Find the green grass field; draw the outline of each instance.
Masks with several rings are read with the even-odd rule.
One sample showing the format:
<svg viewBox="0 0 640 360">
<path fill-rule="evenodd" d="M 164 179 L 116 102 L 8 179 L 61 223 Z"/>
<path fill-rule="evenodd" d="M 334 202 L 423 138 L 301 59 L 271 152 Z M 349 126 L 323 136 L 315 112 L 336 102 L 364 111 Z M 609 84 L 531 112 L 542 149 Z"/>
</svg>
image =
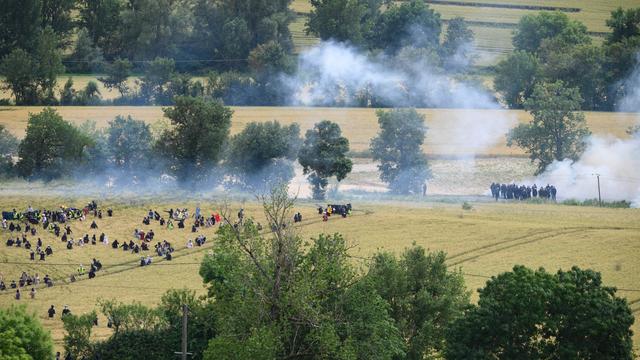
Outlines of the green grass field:
<svg viewBox="0 0 640 360">
<path fill-rule="evenodd" d="M 567 269 L 574 265 L 601 271 L 606 284 L 620 287 L 619 295 L 628 299 L 636 315 L 640 309 L 640 261 L 640 209 L 624 209 L 577 208 L 555 205 L 472 203 L 473 211 L 463 211 L 459 203 L 431 202 L 428 197 L 426 201 L 370 203 L 356 203 L 354 215 L 348 219 L 332 218 L 326 224 L 317 217 L 314 202 L 299 202 L 295 210 L 303 212 L 304 220 L 298 229 L 303 237 L 310 238 L 320 233 L 341 232 L 354 247 L 352 253 L 357 263 L 365 263 L 367 257 L 381 250 L 399 253 L 414 242 L 431 250 L 443 250 L 449 254 L 449 263 L 452 268 L 461 268 L 465 275 L 467 287 L 473 291 L 482 286 L 489 276 L 511 269 L 514 264 L 523 264 L 535 268 L 542 266 L 548 270 Z M 46 309 L 52 304 L 59 308 L 67 303 L 76 314 L 92 310 L 98 298 L 115 298 L 123 302 L 138 301 L 148 305 L 157 304 L 162 293 L 171 288 L 190 288 L 202 294 L 205 290 L 198 274 L 199 262 L 215 240 L 214 228 L 203 229 L 209 241 L 203 248 L 186 249 L 185 242 L 194 235 L 187 229 L 166 230 L 154 223 L 150 226 L 143 226 L 140 221 L 149 208 L 160 210 L 185 206 L 193 210 L 198 205 L 207 213 L 221 210 L 222 199 L 170 200 L 156 199 L 97 199 L 101 207 L 113 207 L 116 216 L 96 221 L 100 229 L 90 232 L 89 221 L 72 223 L 74 236 L 105 232 L 111 240 L 131 240 L 134 228 L 154 229 L 157 241 L 168 240 L 177 248 L 173 262 L 160 261 L 155 258 L 152 266 L 142 268 L 138 266 L 139 256 L 103 245 L 89 245 L 68 250 L 50 234 L 39 233 L 45 243 L 53 246 L 55 253 L 44 262 L 29 262 L 27 250 L 2 246 L 0 254 L 0 272 L 5 280 L 15 278 L 23 271 L 53 276 L 57 283 L 53 288 L 39 289 L 35 300 L 29 299 L 26 291 L 21 301 L 38 314 L 60 348 L 63 333 L 60 319 L 46 319 Z M 1 209 L 24 208 L 29 204 L 51 208 L 61 205 L 84 204 L 88 199 L 37 197 L 26 194 L 22 196 L 4 196 L 0 201 Z M 102 261 L 104 268 L 95 279 L 68 283 L 68 277 L 80 263 L 87 265 L 94 256 Z M 258 203 L 250 202 L 230 204 L 234 212 L 242 205 L 249 216 L 264 222 Z M 100 318 L 100 326 L 94 330 L 98 339 L 109 335 L 105 319 Z M 15 303 L 12 292 L 0 293 L 0 307 Z M 640 340 L 638 323 L 634 327 L 636 344 Z"/>
</svg>

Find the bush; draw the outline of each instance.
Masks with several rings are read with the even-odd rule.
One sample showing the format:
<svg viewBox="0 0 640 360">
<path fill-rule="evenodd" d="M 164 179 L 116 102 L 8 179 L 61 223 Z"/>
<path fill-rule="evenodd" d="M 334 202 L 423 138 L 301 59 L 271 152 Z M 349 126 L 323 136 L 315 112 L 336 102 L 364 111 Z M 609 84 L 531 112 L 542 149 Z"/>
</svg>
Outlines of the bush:
<svg viewBox="0 0 640 360">
<path fill-rule="evenodd" d="M 615 201 L 602 201 L 602 203 L 599 202 L 598 199 L 588 199 L 581 201 L 574 199 L 567 199 L 562 202 L 563 205 L 574 206 L 589 206 L 613 208 L 631 208 L 631 202 L 625 200 Z"/>
</svg>

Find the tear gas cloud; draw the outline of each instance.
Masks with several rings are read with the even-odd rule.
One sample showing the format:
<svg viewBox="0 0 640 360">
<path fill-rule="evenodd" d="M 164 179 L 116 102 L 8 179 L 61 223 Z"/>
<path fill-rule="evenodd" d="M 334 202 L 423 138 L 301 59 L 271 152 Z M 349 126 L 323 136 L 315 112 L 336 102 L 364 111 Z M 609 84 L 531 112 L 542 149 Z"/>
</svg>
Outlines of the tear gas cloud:
<svg viewBox="0 0 640 360">
<path fill-rule="evenodd" d="M 602 198 L 606 200 L 624 200 L 631 201 L 633 207 L 640 207 L 640 133 L 628 139 L 619 139 L 592 135 L 588 140 L 588 146 L 585 152 L 576 163 L 572 163 L 569 159 L 551 164 L 547 171 L 533 181 L 539 184 L 553 183 L 559 190 L 559 198 L 571 198 L 583 200 L 597 198 L 597 180 L 595 174 L 600 174 Z M 623 81 L 626 94 L 620 102 L 617 110 L 631 112 L 640 112 L 640 54 L 638 54 L 636 67 L 628 78 Z"/>
<path fill-rule="evenodd" d="M 390 107 L 420 106 L 425 107 L 479 109 L 502 109 L 491 94 L 478 86 L 454 79 L 444 74 L 430 63 L 428 53 L 413 49 L 402 50 L 393 58 L 387 55 L 368 56 L 364 53 L 346 44 L 326 41 L 301 54 L 299 59 L 298 72 L 292 76 L 285 77 L 283 82 L 288 90 L 291 106 L 323 106 L 339 104 L 350 106 L 362 105 L 364 94 L 370 94 L 369 101 L 363 105 L 372 105 L 371 101 Z M 468 158 L 483 152 L 489 147 L 506 140 L 503 135 L 517 122 L 515 116 L 506 112 L 497 111 L 489 113 L 474 112 L 470 110 L 453 113 L 450 122 L 450 129 L 445 133 L 429 132 L 427 136 L 440 138 L 443 143 L 451 144 L 449 153 L 461 153 L 456 148 L 463 146 Z M 450 61 L 460 66 L 460 55 L 456 54 Z M 459 51 L 470 51 L 469 44 L 464 44 L 464 49 Z"/>
<path fill-rule="evenodd" d="M 599 174 L 603 200 L 623 200 L 632 201 L 635 207 L 640 205 L 640 138 L 636 137 L 632 139 L 620 139 L 608 137 L 591 136 L 588 141 L 588 145 L 585 152 L 577 162 L 573 163 L 569 160 L 557 161 L 551 164 L 546 172 L 535 179 L 528 182 L 540 185 L 552 184 L 558 188 L 558 198 L 563 199 L 592 199 L 598 197 L 597 188 L 597 179 L 595 174 Z"/>
</svg>

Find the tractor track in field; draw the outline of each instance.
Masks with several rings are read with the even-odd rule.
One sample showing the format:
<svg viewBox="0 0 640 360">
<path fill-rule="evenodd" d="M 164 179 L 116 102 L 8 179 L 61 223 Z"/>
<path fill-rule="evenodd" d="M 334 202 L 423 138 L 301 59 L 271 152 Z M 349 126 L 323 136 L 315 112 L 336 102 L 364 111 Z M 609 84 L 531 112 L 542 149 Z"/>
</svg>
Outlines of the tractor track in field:
<svg viewBox="0 0 640 360">
<path fill-rule="evenodd" d="M 446 264 L 450 267 L 458 265 L 482 257 L 523 245 L 527 245 L 559 236 L 581 232 L 585 230 L 583 227 L 578 229 L 566 229 L 561 231 L 553 230 L 544 231 L 528 235 L 523 236 L 513 239 L 506 240 L 495 243 L 482 246 L 453 256 L 451 258 L 458 258 L 464 255 L 487 249 L 490 251 L 471 256 Z M 508 245 L 500 247 L 497 246 L 508 244 Z"/>
<path fill-rule="evenodd" d="M 140 268 L 140 260 L 136 259 L 110 265 L 108 272 L 106 269 L 99 272 L 105 272 L 98 278 L 103 278 L 107 276 L 115 275 Z M 191 256 L 203 252 L 212 248 L 215 237 L 206 242 L 204 246 L 191 249 L 183 248 L 176 250 L 172 253 L 172 261 L 187 256 Z M 76 283 L 91 280 L 87 278 L 89 276 L 80 278 L 73 282 L 69 281 L 68 276 L 64 278 L 53 278 L 54 283 L 54 287 L 77 284 Z M 295 228 L 297 228 L 322 223 L 322 219 L 303 220 L 302 224 L 296 225 Z M 366 210 L 353 210 L 354 214 L 348 217 L 354 217 L 367 216 L 375 213 L 374 211 Z M 167 265 L 174 264 L 163 258 L 149 266 L 167 263 Z M 262 236 L 273 232 L 269 230 L 266 230 L 260 233 Z M 43 290 L 49 288 L 42 284 L 36 288 Z M 0 296 L 5 295 L 3 296 L 13 295 L 10 291 L 5 293 L 0 293 Z M 58 283 L 62 283 L 59 285 L 55 285 Z M 71 263 L 69 266 L 73 266 Z M 179 265 L 180 263 L 175 264 Z"/>
<path fill-rule="evenodd" d="M 640 312 L 640 298 L 636 298 L 636 299 L 628 301 L 628 305 L 631 310 L 632 315 L 633 314 L 639 312 Z M 634 306 L 634 305 L 638 305 L 639 306 Z"/>
</svg>

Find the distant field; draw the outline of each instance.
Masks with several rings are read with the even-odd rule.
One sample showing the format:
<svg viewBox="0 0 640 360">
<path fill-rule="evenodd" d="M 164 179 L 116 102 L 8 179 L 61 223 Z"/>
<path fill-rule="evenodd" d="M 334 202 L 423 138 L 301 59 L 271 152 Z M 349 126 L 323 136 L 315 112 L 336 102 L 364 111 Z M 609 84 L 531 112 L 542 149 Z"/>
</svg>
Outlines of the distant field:
<svg viewBox="0 0 640 360">
<path fill-rule="evenodd" d="M 449 264 L 454 268 L 461 268 L 465 275 L 466 285 L 473 293 L 484 284 L 488 277 L 511 269 L 514 264 L 523 264 L 534 268 L 543 267 L 552 272 L 576 265 L 602 272 L 605 284 L 620 287 L 619 295 L 628 298 L 637 316 L 639 310 L 640 256 L 640 209 L 623 209 L 576 208 L 554 205 L 472 203 L 473 211 L 463 211 L 459 204 L 432 203 L 428 199 L 424 202 L 355 203 L 355 214 L 348 219 L 331 218 L 327 224 L 319 220 L 313 202 L 300 202 L 296 209 L 302 212 L 304 220 L 299 228 L 302 236 L 309 238 L 323 232 L 328 233 L 341 232 L 355 247 L 351 254 L 365 258 L 380 250 L 398 253 L 414 242 L 433 251 L 442 250 L 449 254 Z M 208 199 L 188 203 L 158 199 L 97 199 L 101 207 L 114 207 L 115 217 L 98 220 L 99 231 L 90 231 L 88 222 L 72 222 L 73 236 L 105 232 L 111 240 L 130 240 L 134 228 L 154 229 L 157 241 L 168 240 L 177 248 L 173 262 L 160 261 L 154 257 L 154 265 L 142 268 L 138 266 L 139 256 L 103 245 L 89 245 L 68 250 L 49 233 L 38 233 L 45 243 L 54 247 L 54 255 L 43 262 L 30 262 L 25 249 L 2 247 L 0 254 L 0 273 L 6 281 L 15 278 L 23 271 L 53 276 L 57 285 L 49 289 L 40 289 L 35 300 L 29 299 L 26 291 L 21 301 L 38 314 L 60 348 L 63 332 L 59 317 L 53 320 L 46 319 L 46 309 L 53 303 L 59 310 L 67 303 L 75 314 L 93 310 L 98 298 L 116 298 L 123 302 L 138 301 L 148 305 L 157 304 L 161 295 L 170 288 L 189 288 L 203 294 L 205 290 L 198 274 L 199 263 L 215 238 L 214 229 L 203 229 L 209 241 L 203 248 L 185 249 L 186 240 L 193 237 L 189 230 L 166 230 L 153 223 L 149 226 L 141 225 L 141 219 L 149 208 L 161 211 L 175 206 L 194 208 L 197 204 L 207 213 L 220 210 L 220 202 Z M 0 202 L 1 209 L 24 208 L 29 204 L 52 208 L 61 205 L 83 205 L 88 199 L 33 197 L 26 194 L 20 197 L 3 196 Z M 92 280 L 82 280 L 72 284 L 64 283 L 81 262 L 86 266 L 94 256 L 103 263 L 105 269 Z M 231 205 L 234 212 L 242 205 L 248 215 L 264 223 L 258 204 L 250 202 Z M 94 329 L 97 338 L 103 338 L 110 333 L 102 316 L 98 327 Z M 0 307 L 15 303 L 12 292 L 2 292 L 0 296 Z M 640 327 L 637 321 L 634 327 L 636 345 L 640 340 Z"/>
<path fill-rule="evenodd" d="M 503 135 L 497 132 L 498 140 L 496 144 L 480 149 L 472 144 L 477 134 L 473 132 L 471 126 L 488 128 L 494 119 L 505 119 L 513 123 L 529 121 L 529 116 L 525 111 L 502 110 L 439 109 L 419 109 L 420 113 L 425 114 L 429 131 L 424 149 L 427 154 L 436 156 L 459 155 L 474 153 L 487 156 L 522 156 L 522 150 L 507 147 Z M 370 140 L 378 131 L 375 109 L 357 108 L 309 108 L 287 107 L 234 107 L 234 113 L 231 133 L 236 133 L 242 130 L 248 122 L 276 120 L 286 124 L 296 122 L 300 124 L 303 133 L 317 122 L 325 119 L 337 122 L 350 141 L 351 149 L 357 152 L 367 151 Z M 89 119 L 96 121 L 98 126 L 104 126 L 117 115 L 130 115 L 135 118 L 152 123 L 163 117 L 161 107 L 56 107 L 60 114 L 66 119 L 77 124 Z M 631 125 L 637 123 L 640 117 L 637 113 L 586 112 L 587 124 L 595 134 L 608 134 L 618 137 L 626 137 L 625 130 Z M 18 137 L 24 136 L 29 112 L 40 112 L 42 107 L 0 107 L 0 122 Z"/>
<path fill-rule="evenodd" d="M 640 2 L 636 0 L 496 0 L 439 0 L 429 6 L 441 14 L 444 21 L 460 16 L 473 23 L 471 27 L 476 36 L 476 64 L 481 66 L 492 65 L 498 62 L 500 58 L 513 49 L 511 42 L 513 27 L 523 15 L 536 13 L 540 10 L 524 10 L 522 6 L 573 8 L 580 9 L 575 12 L 566 12 L 569 17 L 583 22 L 590 32 L 594 33 L 594 41 L 598 42 L 602 41 L 602 33 L 610 31 L 605 23 L 611 12 L 618 7 L 628 8 L 640 6 Z M 304 23 L 304 19 L 300 16 L 291 27 L 298 51 L 315 42 L 313 38 L 299 32 L 300 23 Z M 312 8 L 308 0 L 293 0 L 292 9 L 300 15 L 310 12 Z M 497 4 L 504 7 L 481 6 L 484 4 Z M 482 26 L 476 25 L 483 22 Z"/>
</svg>

